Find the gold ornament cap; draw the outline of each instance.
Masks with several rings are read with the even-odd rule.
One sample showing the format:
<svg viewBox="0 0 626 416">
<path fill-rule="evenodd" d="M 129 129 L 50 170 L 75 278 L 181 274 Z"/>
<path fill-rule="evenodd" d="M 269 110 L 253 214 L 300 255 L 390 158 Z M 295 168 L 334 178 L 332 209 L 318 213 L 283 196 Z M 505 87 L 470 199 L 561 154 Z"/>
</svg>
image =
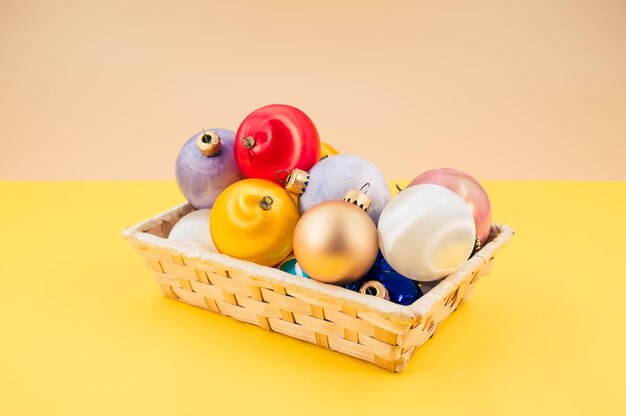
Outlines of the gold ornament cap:
<svg viewBox="0 0 626 416">
<path fill-rule="evenodd" d="M 285 190 L 297 196 L 299 196 L 303 194 L 308 184 L 309 180 L 309 173 L 305 171 L 297 168 L 290 172 L 285 184 Z"/>
<path fill-rule="evenodd" d="M 360 293 L 386 299 L 389 300 L 389 295 L 388 291 L 383 284 L 377 281 L 374 280 L 365 282 L 360 288 L 359 291 Z"/>
<path fill-rule="evenodd" d="M 220 151 L 222 146 L 221 144 L 221 140 L 218 133 L 214 131 L 209 130 L 209 131 L 202 130 L 202 134 L 197 137 L 196 141 L 196 145 L 201 154 L 207 157 L 216 156 Z"/>
<path fill-rule="evenodd" d="M 365 184 L 360 190 L 352 190 L 347 192 L 343 199 L 345 201 L 355 205 L 362 209 L 366 212 L 368 212 L 372 202 L 370 198 L 366 194 L 367 190 L 366 188 L 364 193 L 363 190 L 365 187 L 369 188 L 369 184 Z"/>
</svg>

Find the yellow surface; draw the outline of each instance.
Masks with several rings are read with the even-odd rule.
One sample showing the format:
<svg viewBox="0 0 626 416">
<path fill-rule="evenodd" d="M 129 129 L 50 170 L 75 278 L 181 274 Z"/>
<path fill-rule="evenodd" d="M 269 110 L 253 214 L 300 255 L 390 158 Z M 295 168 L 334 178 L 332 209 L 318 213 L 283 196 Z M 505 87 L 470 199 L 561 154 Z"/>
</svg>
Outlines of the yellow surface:
<svg viewBox="0 0 626 416">
<path fill-rule="evenodd" d="M 485 185 L 494 203 L 495 220 L 512 225 L 518 232 L 512 244 L 499 253 L 492 275 L 482 279 L 471 299 L 440 328 L 440 332 L 416 353 L 404 374 L 392 374 L 364 362 L 162 297 L 143 261 L 120 236 L 122 229 L 182 201 L 173 182 L 83 182 L 75 183 L 0 183 L 0 270 L 2 293 L 0 304 L 0 415 L 44 414 L 267 414 L 284 415 L 379 414 L 554 414 L 625 414 L 624 382 L 626 345 L 624 331 L 626 280 L 623 263 L 626 252 L 626 183 L 489 182 Z"/>
</svg>

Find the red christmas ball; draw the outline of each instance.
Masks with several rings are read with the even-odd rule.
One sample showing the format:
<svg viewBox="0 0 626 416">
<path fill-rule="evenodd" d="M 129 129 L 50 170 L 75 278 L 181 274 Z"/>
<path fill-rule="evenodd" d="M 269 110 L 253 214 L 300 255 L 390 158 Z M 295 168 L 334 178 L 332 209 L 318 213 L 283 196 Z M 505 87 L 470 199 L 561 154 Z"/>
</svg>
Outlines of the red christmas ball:
<svg viewBox="0 0 626 416">
<path fill-rule="evenodd" d="M 276 104 L 262 107 L 254 111 L 243 120 L 236 134 L 235 149 L 235 157 L 240 170 L 247 178 L 261 178 L 285 185 L 275 178 L 278 171 L 291 171 L 297 168 L 306 171 L 310 170 L 319 159 L 320 149 L 320 142 L 319 135 L 315 126 L 309 117 L 299 109 L 288 105 Z"/>
</svg>

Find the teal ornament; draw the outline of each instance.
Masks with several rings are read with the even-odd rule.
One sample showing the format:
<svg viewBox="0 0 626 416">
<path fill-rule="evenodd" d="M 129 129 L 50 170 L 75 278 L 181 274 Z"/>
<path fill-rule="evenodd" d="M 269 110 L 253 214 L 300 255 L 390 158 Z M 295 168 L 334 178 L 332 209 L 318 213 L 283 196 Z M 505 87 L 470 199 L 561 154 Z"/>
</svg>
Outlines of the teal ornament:
<svg viewBox="0 0 626 416">
<path fill-rule="evenodd" d="M 279 264 L 278 268 L 283 271 L 293 275 L 299 276 L 305 278 L 309 278 L 309 277 L 297 262 L 295 256 L 290 256 Z"/>
</svg>

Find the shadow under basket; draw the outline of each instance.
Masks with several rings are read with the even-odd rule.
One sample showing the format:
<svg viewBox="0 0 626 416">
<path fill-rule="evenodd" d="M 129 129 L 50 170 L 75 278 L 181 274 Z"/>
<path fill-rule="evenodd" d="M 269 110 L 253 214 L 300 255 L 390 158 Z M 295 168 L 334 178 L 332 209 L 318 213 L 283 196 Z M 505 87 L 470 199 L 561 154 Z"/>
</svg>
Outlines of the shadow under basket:
<svg viewBox="0 0 626 416">
<path fill-rule="evenodd" d="M 513 230 L 505 225 L 493 225 L 488 242 L 457 271 L 444 279 L 425 295 L 409 306 L 398 305 L 383 299 L 286 273 L 277 269 L 263 266 L 166 239 L 172 227 L 180 218 L 193 210 L 189 204 L 183 204 L 123 231 L 123 235 L 146 261 L 147 267 L 154 271 L 156 280 L 167 297 L 215 312 L 367 361 L 393 372 L 402 371 L 415 351 L 433 335 L 437 328 L 469 295 L 481 276 L 490 273 L 495 252 L 506 244 L 513 236 Z"/>
</svg>

